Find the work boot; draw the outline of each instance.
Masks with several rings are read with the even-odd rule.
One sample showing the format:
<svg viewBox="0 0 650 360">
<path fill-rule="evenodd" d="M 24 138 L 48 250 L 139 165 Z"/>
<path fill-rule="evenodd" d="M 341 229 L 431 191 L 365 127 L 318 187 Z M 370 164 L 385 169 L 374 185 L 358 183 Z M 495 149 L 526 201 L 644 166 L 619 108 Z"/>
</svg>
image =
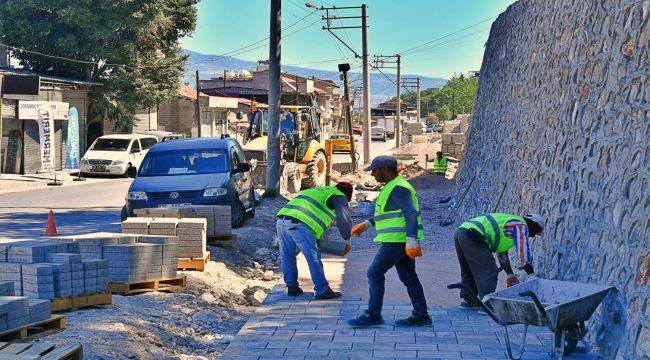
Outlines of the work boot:
<svg viewBox="0 0 650 360">
<path fill-rule="evenodd" d="M 323 293 L 316 295 L 314 295 L 314 300 L 323 300 L 334 299 L 342 297 L 342 293 L 340 292 L 335 292 L 330 288 L 328 287 Z"/>
<path fill-rule="evenodd" d="M 432 319 L 428 314 L 420 315 L 413 313 L 409 318 L 408 318 L 395 321 L 395 326 L 402 327 L 415 327 L 428 326 L 432 325 Z"/>
<path fill-rule="evenodd" d="M 348 325 L 354 328 L 374 327 L 384 324 L 384 319 L 380 316 L 369 315 L 366 311 L 366 315 L 362 315 L 355 319 L 348 320 Z"/>
<path fill-rule="evenodd" d="M 296 287 L 287 286 L 287 295 L 292 296 L 298 296 L 302 294 L 303 294 L 303 290 L 299 287 L 296 286 Z"/>
<path fill-rule="evenodd" d="M 479 308 L 479 305 L 477 304 L 465 301 L 461 301 L 459 305 L 459 306 L 461 309 L 474 310 Z"/>
</svg>

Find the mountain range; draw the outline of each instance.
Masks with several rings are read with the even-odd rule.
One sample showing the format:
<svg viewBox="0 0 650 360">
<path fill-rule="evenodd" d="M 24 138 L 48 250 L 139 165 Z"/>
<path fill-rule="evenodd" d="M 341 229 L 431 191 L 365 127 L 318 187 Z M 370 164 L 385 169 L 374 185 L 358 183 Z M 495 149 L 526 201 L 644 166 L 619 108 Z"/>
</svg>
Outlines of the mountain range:
<svg viewBox="0 0 650 360">
<path fill-rule="evenodd" d="M 221 77 L 224 69 L 228 71 L 255 70 L 257 66 L 257 62 L 238 59 L 233 57 L 214 55 L 208 55 L 188 50 L 183 50 L 184 53 L 189 56 L 184 81 L 192 85 L 195 83 L 194 74 L 198 69 L 200 78 L 206 79 L 213 77 Z M 375 105 L 385 101 L 394 96 L 396 92 L 396 87 L 394 83 L 397 75 L 388 73 L 371 72 L 370 77 L 371 103 Z M 294 66 L 282 66 L 282 71 L 304 77 L 308 77 L 315 76 L 316 78 L 335 81 L 339 86 L 342 85 L 336 62 L 330 64 L 332 70 L 323 70 Z M 448 79 L 420 76 L 421 86 L 421 90 L 437 87 L 443 87 L 446 83 Z M 355 72 L 351 71 L 349 74 L 350 84 L 351 88 L 361 85 L 361 72 Z M 403 77 L 414 77 L 419 75 L 409 74 L 404 74 Z"/>
</svg>

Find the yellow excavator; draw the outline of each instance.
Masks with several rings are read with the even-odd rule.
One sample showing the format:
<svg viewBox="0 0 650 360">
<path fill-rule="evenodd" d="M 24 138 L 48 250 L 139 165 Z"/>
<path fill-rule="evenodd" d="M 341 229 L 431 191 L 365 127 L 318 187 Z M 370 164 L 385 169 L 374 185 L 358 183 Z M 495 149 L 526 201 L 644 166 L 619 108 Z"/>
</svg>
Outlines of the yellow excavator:
<svg viewBox="0 0 650 360">
<path fill-rule="evenodd" d="M 327 160 L 320 121 L 320 117 L 317 106 L 314 104 L 310 106 L 281 106 L 280 127 L 280 147 L 283 169 L 282 173 L 286 178 L 288 192 L 294 192 L 325 184 L 327 165 Z M 258 108 L 253 104 L 249 118 L 249 125 L 244 140 L 244 150 L 248 160 L 254 159 L 260 164 L 265 164 L 267 160 L 268 120 L 269 114 L 267 109 Z"/>
</svg>

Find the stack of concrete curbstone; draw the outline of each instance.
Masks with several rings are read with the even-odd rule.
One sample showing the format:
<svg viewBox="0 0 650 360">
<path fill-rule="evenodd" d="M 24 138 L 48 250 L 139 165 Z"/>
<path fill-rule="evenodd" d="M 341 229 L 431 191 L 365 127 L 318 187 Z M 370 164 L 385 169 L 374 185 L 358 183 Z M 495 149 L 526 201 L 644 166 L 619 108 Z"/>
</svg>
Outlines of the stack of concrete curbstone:
<svg viewBox="0 0 650 360">
<path fill-rule="evenodd" d="M 138 238 L 138 242 L 143 243 L 158 244 L 162 246 L 162 259 L 161 274 L 162 278 L 175 278 L 177 275 L 177 270 L 179 254 L 179 243 L 178 236 L 167 236 L 143 235 Z"/>
<path fill-rule="evenodd" d="M 149 224 L 154 219 L 145 217 L 139 218 L 132 217 L 127 219 L 121 223 L 122 232 L 130 234 L 145 234 L 143 235 L 149 234 Z"/>
<path fill-rule="evenodd" d="M 34 264 L 24 264 L 21 266 L 22 274 L 22 295 L 34 299 L 54 299 L 54 280 L 52 267 L 41 263 L 36 263 Z"/>
<path fill-rule="evenodd" d="M 206 219 L 200 218 L 182 218 L 184 219 L 179 219 L 176 230 L 179 240 L 179 257 L 184 258 L 204 258 L 206 255 L 206 231 L 207 223 Z"/>
<path fill-rule="evenodd" d="M 218 237 L 232 235 L 231 206 L 218 206 L 196 205 L 193 206 L 171 208 L 146 208 L 134 210 L 134 215 L 141 219 L 148 219 L 164 217 L 165 218 L 203 218 L 207 220 L 206 237 Z M 133 232 L 125 230 L 123 225 L 123 233 Z M 132 225 L 128 224 L 127 228 Z M 130 220 L 135 222 L 138 220 Z"/>
</svg>

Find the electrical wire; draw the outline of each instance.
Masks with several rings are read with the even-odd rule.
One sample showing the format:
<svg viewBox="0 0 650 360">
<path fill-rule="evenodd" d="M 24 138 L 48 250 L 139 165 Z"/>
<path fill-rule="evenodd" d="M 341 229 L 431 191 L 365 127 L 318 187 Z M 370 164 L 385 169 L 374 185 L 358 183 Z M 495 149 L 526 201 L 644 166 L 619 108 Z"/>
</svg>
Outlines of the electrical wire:
<svg viewBox="0 0 650 360">
<path fill-rule="evenodd" d="M 405 55 L 414 53 L 420 51 L 419 48 L 426 46 L 464 31 L 479 25 L 493 19 L 498 16 L 493 16 L 488 18 L 487 18 L 463 28 L 434 39 L 399 52 L 400 54 Z"/>
</svg>

